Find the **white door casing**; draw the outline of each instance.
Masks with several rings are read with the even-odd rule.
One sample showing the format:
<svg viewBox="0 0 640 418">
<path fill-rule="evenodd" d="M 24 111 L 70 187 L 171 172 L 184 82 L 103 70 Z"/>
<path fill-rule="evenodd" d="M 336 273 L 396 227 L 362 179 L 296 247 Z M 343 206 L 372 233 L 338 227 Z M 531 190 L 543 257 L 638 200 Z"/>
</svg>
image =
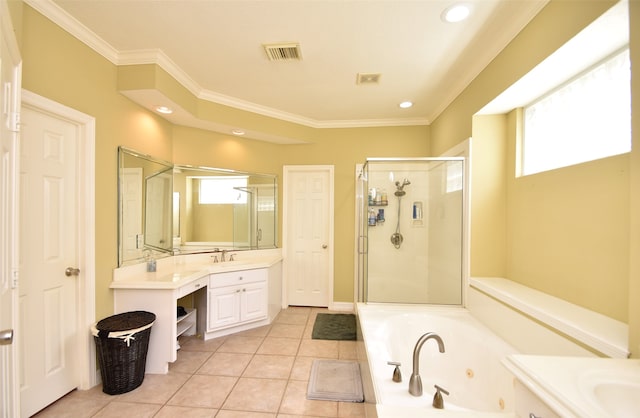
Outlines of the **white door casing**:
<svg viewBox="0 0 640 418">
<path fill-rule="evenodd" d="M 95 203 L 94 162 L 95 120 L 91 117 L 27 91 L 22 90 L 22 153 L 21 204 L 23 217 L 29 217 L 29 221 L 21 223 L 21 247 L 20 316 L 25 329 L 21 336 L 21 353 L 30 360 L 20 362 L 21 398 L 21 416 L 29 416 L 74 388 L 87 389 L 97 383 L 94 343 L 89 331 L 90 326 L 95 320 Z M 79 268 L 79 276 L 65 276 L 66 267 Z"/>
<path fill-rule="evenodd" d="M 334 166 L 284 166 L 283 191 L 283 240 L 284 255 L 283 274 L 286 284 L 283 288 L 283 296 L 284 305 L 316 306 L 333 307 L 333 274 L 334 248 L 333 244 L 334 214 L 334 199 L 333 195 L 334 179 Z"/>
<path fill-rule="evenodd" d="M 3 0 L 0 4 L 0 108 L 1 113 L 0 124 L 0 331 L 6 331 L 5 338 L 0 346 L 0 418 L 12 418 L 19 415 L 18 371 L 17 366 L 19 355 L 14 335 L 19 335 L 17 306 L 18 302 L 17 278 L 18 280 L 19 210 L 18 204 L 19 154 L 18 129 L 20 103 L 21 59 L 7 7 L 7 2 Z"/>
</svg>

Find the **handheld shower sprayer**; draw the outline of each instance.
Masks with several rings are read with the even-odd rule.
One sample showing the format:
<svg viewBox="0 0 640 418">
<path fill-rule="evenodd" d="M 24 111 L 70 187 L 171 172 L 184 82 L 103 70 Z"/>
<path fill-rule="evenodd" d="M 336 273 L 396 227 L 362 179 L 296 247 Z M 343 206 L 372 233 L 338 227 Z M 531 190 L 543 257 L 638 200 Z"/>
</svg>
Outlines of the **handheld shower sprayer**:
<svg viewBox="0 0 640 418">
<path fill-rule="evenodd" d="M 411 184 L 409 180 L 405 178 L 401 184 L 400 181 L 396 181 L 395 183 L 397 190 L 393 193 L 397 196 L 403 196 L 407 193 L 403 190 L 405 186 Z"/>
<path fill-rule="evenodd" d="M 409 180 L 406 178 L 401 182 L 396 180 L 395 184 L 397 189 L 393 194 L 398 197 L 398 211 L 396 231 L 391 235 L 391 241 L 395 248 L 399 249 L 403 241 L 403 237 L 400 231 L 400 220 L 401 210 L 400 205 L 401 197 L 407 193 L 403 190 L 406 185 L 411 184 Z"/>
</svg>

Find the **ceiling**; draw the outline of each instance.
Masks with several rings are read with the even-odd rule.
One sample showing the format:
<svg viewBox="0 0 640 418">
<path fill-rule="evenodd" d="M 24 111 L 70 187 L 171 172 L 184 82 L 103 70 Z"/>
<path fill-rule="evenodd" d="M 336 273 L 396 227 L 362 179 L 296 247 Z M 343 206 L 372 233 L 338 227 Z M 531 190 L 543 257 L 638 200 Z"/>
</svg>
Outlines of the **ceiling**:
<svg viewBox="0 0 640 418">
<path fill-rule="evenodd" d="M 452 0 L 296 0 L 289 1 L 253 0 L 135 0 L 26 0 L 29 4 L 116 64 L 121 65 L 157 63 L 198 98 L 312 127 L 425 125 L 431 123 L 473 79 L 543 7 L 547 0 L 464 0 L 471 8 L 471 15 L 461 23 L 446 23 L 441 17 L 444 10 L 456 2 Z M 262 44 L 298 42 L 302 60 L 269 61 Z M 357 84 L 358 73 L 380 74 L 378 83 Z M 157 101 L 157 97 L 136 97 L 144 105 Z M 406 100 L 413 101 L 413 107 L 401 110 L 399 103 Z"/>
</svg>

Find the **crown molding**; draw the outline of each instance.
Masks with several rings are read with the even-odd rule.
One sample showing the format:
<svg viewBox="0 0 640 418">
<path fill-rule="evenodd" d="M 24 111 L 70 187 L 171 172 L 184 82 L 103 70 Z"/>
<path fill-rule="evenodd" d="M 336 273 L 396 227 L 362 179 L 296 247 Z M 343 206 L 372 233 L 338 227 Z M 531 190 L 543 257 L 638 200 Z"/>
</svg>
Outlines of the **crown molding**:
<svg viewBox="0 0 640 418">
<path fill-rule="evenodd" d="M 96 34 L 52 1 L 50 0 L 24 0 L 25 3 L 40 13 L 72 35 L 111 62 L 117 65 L 119 57 L 119 52 L 109 44 L 103 40 Z"/>
<path fill-rule="evenodd" d="M 162 51 L 158 49 L 123 51 L 117 50 L 51 0 L 23 0 L 27 4 L 98 53 L 115 65 L 134 65 L 155 64 L 159 66 L 175 79 L 198 99 L 204 100 L 269 117 L 313 128 L 347 128 L 428 125 L 431 120 L 422 118 L 414 119 L 396 119 L 336 120 L 324 121 L 313 119 L 250 102 L 204 89 Z"/>
</svg>

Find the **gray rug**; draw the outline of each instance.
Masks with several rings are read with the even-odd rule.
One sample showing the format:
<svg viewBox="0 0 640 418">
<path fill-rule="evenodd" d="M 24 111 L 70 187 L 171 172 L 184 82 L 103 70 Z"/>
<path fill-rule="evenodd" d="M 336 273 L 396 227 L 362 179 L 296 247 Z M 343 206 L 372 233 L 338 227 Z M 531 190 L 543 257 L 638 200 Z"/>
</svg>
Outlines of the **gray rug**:
<svg viewBox="0 0 640 418">
<path fill-rule="evenodd" d="M 313 360 L 307 393 L 307 399 L 316 400 L 324 400 L 348 402 L 364 402 L 361 377 L 358 363 L 354 361 L 334 360 Z"/>
</svg>

